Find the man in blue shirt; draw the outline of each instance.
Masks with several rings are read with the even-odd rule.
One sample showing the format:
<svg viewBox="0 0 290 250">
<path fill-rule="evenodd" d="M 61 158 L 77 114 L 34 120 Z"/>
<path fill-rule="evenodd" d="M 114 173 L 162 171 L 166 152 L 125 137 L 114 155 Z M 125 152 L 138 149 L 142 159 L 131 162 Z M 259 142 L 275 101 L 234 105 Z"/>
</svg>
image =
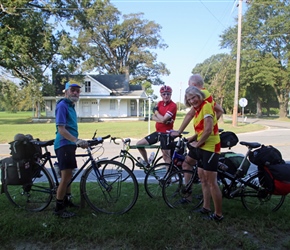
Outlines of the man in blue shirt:
<svg viewBox="0 0 290 250">
<path fill-rule="evenodd" d="M 75 103 L 79 100 L 80 90 L 81 87 L 77 84 L 68 82 L 65 87 L 65 98 L 63 98 L 57 102 L 55 114 L 56 122 L 56 136 L 54 146 L 55 151 L 58 161 L 59 168 L 61 173 L 61 179 L 59 185 L 57 189 L 56 200 L 56 205 L 55 209 L 54 214 L 62 218 L 69 218 L 75 215 L 75 213 L 67 211 L 65 207 L 77 207 L 72 202 L 70 198 L 71 196 L 71 188 L 68 184 L 72 177 L 73 169 L 77 168 L 77 165 L 75 155 L 76 147 L 79 146 L 86 149 L 88 145 L 87 141 L 82 140 L 78 138 L 78 132 L 77 117 L 75 109 Z"/>
</svg>

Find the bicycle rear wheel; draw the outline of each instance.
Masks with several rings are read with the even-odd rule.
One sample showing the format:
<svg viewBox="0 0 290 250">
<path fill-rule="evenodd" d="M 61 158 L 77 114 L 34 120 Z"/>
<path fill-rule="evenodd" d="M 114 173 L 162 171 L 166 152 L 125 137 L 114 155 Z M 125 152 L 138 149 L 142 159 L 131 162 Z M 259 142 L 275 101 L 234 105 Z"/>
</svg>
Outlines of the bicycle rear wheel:
<svg viewBox="0 0 290 250">
<path fill-rule="evenodd" d="M 164 163 L 163 161 L 162 163 L 163 157 L 164 156 L 160 156 L 153 162 L 152 166 L 153 164 L 152 168 L 153 167 L 158 164 Z"/>
<path fill-rule="evenodd" d="M 149 197 L 152 198 L 162 197 L 162 188 L 164 181 L 165 183 L 165 178 L 169 168 L 170 168 L 170 164 L 168 163 L 161 163 L 156 165 L 155 165 L 152 167 L 150 169 L 147 173 L 144 180 L 144 184 L 145 190 Z"/>
<path fill-rule="evenodd" d="M 81 182 L 81 192 L 89 206 L 95 211 L 110 214 L 123 214 L 129 211 L 135 204 L 137 200 L 139 191 L 138 184 L 137 180 L 134 174 L 124 165 L 119 162 L 110 160 L 96 161 L 97 170 L 92 165 L 86 170 L 82 177 Z M 126 181 L 124 181 L 124 176 L 126 176 Z M 97 174 L 100 174 L 99 178 Z"/>
<path fill-rule="evenodd" d="M 165 184 L 163 185 L 162 192 L 163 198 L 166 204 L 171 208 L 185 208 L 189 207 L 190 209 L 194 209 L 198 207 L 202 204 L 203 200 L 202 190 L 201 185 L 197 177 L 197 167 L 193 170 L 180 170 L 176 172 L 171 173 L 166 180 Z M 189 178 L 188 184 L 185 183 L 185 175 Z"/>
<path fill-rule="evenodd" d="M 134 171 L 135 165 L 134 161 L 130 156 L 124 155 L 118 155 L 120 156 L 116 156 L 111 159 L 113 161 L 117 161 L 125 165 L 129 170 Z"/>
<path fill-rule="evenodd" d="M 20 208 L 25 209 L 32 212 L 38 212 L 44 210 L 50 203 L 53 197 L 53 192 L 55 189 L 55 185 L 50 174 L 46 168 L 42 166 L 37 163 L 36 162 L 34 168 L 33 166 L 32 181 L 26 184 L 20 185 L 6 185 L 4 181 L 4 190 L 5 194 L 10 202 L 16 206 Z"/>
<path fill-rule="evenodd" d="M 265 189 L 266 188 L 261 187 L 258 176 L 258 172 L 257 174 L 253 176 L 247 181 L 243 190 L 242 191 L 241 196 L 241 200 L 243 205 L 247 210 L 251 211 L 261 209 L 264 211 L 270 211 L 274 212 L 278 210 L 282 205 L 284 203 L 285 197 L 286 196 L 272 195 Z"/>
<path fill-rule="evenodd" d="M 131 171 L 133 172 L 135 167 L 135 165 L 134 161 L 130 156 L 124 155 L 122 156 L 117 156 L 111 159 L 111 161 L 115 161 L 119 162 L 124 165 Z M 127 180 L 128 177 L 129 179 L 129 175 L 125 176 L 124 174 L 123 176 L 123 181 Z"/>
</svg>

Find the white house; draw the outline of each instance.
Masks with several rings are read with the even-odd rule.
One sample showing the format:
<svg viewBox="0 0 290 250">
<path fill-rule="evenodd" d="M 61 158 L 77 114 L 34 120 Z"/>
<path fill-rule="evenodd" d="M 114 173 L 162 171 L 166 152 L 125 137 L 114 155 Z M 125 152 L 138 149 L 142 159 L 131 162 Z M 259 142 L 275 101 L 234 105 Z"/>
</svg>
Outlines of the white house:
<svg viewBox="0 0 290 250">
<path fill-rule="evenodd" d="M 76 111 L 80 120 L 103 120 L 113 118 L 125 118 L 144 119 L 146 115 L 146 107 L 149 101 L 150 101 L 144 90 L 142 90 L 141 86 L 133 85 L 129 85 L 125 75 L 86 75 L 81 78 L 81 92 L 79 101 L 76 105 Z M 50 96 L 44 97 L 45 103 L 46 118 L 55 118 L 55 111 L 56 103 L 63 95 L 64 84 L 69 80 L 76 81 L 72 76 L 64 81 L 60 79 L 56 83 L 56 96 Z"/>
</svg>

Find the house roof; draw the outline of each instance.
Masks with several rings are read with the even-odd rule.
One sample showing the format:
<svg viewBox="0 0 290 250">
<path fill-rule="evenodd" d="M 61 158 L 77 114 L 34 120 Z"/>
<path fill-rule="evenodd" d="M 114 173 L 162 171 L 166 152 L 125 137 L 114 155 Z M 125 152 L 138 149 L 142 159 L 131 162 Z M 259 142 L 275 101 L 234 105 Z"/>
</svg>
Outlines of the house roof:
<svg viewBox="0 0 290 250">
<path fill-rule="evenodd" d="M 127 80 L 125 75 L 88 75 L 99 82 L 114 92 L 125 92 L 129 91 L 129 83 Z"/>
<path fill-rule="evenodd" d="M 112 95 L 123 95 L 127 92 L 134 91 L 142 91 L 142 86 L 138 85 L 130 85 L 126 75 L 98 75 L 88 74 L 88 76 L 89 76 L 103 85 L 107 88 L 112 91 Z M 56 87 L 57 85 L 56 91 L 56 95 L 62 95 L 63 86 L 62 82 L 61 84 L 63 78 L 70 79 L 66 76 L 57 76 L 56 79 Z M 74 78 L 76 76 L 70 76 L 70 78 Z M 80 77 L 82 76 L 78 76 L 76 77 Z M 85 76 L 84 74 L 83 77 Z"/>
</svg>

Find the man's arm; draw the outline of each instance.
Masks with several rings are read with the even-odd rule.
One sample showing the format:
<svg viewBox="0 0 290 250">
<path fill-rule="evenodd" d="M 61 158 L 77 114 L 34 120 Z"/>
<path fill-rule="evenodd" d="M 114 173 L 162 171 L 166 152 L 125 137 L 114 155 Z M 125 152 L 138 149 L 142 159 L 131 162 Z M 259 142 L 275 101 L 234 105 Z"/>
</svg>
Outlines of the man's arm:
<svg viewBox="0 0 290 250">
<path fill-rule="evenodd" d="M 72 142 L 75 142 L 77 146 L 79 146 L 83 148 L 87 148 L 88 146 L 88 142 L 85 140 L 79 139 L 74 136 L 70 133 L 69 132 L 65 127 L 64 125 L 58 125 L 58 130 L 59 134 L 60 134 L 66 139 Z"/>
<path fill-rule="evenodd" d="M 157 111 L 156 110 L 152 117 L 152 121 L 153 120 L 160 123 L 165 123 L 172 118 L 171 117 L 171 116 L 167 114 L 166 114 L 163 116 Z"/>
<path fill-rule="evenodd" d="M 63 136 L 66 139 L 72 142 L 76 142 L 78 138 L 77 138 L 69 133 L 67 129 L 66 129 L 64 125 L 58 125 L 58 130 L 59 134 Z"/>
<path fill-rule="evenodd" d="M 222 116 L 224 112 L 222 108 L 219 104 L 215 103 L 214 108 L 215 114 L 216 112 L 217 120 Z"/>
</svg>

